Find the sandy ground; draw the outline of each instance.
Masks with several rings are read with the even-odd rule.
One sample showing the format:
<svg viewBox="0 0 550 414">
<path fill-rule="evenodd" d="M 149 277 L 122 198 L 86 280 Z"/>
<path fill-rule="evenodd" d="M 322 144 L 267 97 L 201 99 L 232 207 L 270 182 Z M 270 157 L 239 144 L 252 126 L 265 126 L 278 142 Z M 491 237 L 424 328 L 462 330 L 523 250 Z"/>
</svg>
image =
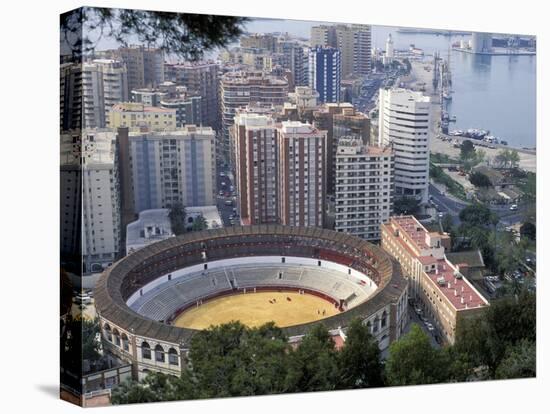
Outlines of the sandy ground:
<svg viewBox="0 0 550 414">
<path fill-rule="evenodd" d="M 272 320 L 280 327 L 284 327 L 318 320 L 340 313 L 337 309 L 330 303 L 318 297 L 306 294 L 302 295 L 291 292 L 260 292 L 255 293 L 240 294 L 218 298 L 206 303 L 199 307 L 192 308 L 180 315 L 174 322 L 175 326 L 197 329 L 204 329 L 212 325 L 217 325 L 235 320 L 238 320 L 244 324 L 251 327 L 259 326 Z M 291 298 L 289 302 L 286 297 Z M 325 315 L 321 314 L 325 310 Z"/>
<path fill-rule="evenodd" d="M 418 90 L 423 84 L 426 89 L 425 93 L 431 96 L 433 107 L 432 139 L 430 145 L 430 149 L 432 153 L 439 153 L 446 154 L 453 157 L 458 157 L 460 151 L 458 148 L 454 148 L 451 142 L 441 140 L 436 138 L 439 133 L 435 120 L 440 120 L 440 98 L 438 94 L 434 94 L 432 83 L 433 79 L 433 70 L 426 70 L 426 67 L 432 68 L 433 64 L 413 61 L 411 74 L 406 80 L 408 81 L 406 87 Z M 521 149 L 517 149 L 520 157 L 519 167 L 527 171 L 536 172 L 536 154 L 532 151 L 525 151 Z M 486 153 L 486 159 L 490 163 L 505 147 L 496 148 L 478 147 Z"/>
</svg>

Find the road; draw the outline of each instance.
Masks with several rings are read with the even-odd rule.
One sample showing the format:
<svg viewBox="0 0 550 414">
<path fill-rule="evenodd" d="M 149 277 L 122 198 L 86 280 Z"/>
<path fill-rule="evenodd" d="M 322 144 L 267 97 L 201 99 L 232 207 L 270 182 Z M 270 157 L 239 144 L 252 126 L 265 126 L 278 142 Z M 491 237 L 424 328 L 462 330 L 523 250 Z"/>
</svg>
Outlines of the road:
<svg viewBox="0 0 550 414">
<path fill-rule="evenodd" d="M 234 213 L 234 209 L 236 206 L 236 202 L 234 198 L 235 191 L 231 192 L 229 188 L 234 185 L 229 175 L 229 171 L 219 166 L 218 168 L 217 183 L 217 206 L 221 216 L 224 226 L 230 226 L 230 216 Z M 229 201 L 233 203 L 230 205 L 225 204 Z M 220 196 L 220 191 L 224 193 Z M 220 175 L 222 172 L 224 175 Z"/>
<path fill-rule="evenodd" d="M 451 198 L 446 194 L 430 183 L 429 188 L 429 194 L 436 209 L 444 214 L 449 214 L 452 216 L 454 225 L 460 224 L 459 214 L 462 209 L 466 207 L 468 203 Z M 511 211 L 509 205 L 497 206 L 488 206 L 492 211 L 498 215 L 501 225 L 508 226 L 523 222 L 526 212 L 529 208 L 529 204 L 519 204 L 517 210 Z"/>
</svg>

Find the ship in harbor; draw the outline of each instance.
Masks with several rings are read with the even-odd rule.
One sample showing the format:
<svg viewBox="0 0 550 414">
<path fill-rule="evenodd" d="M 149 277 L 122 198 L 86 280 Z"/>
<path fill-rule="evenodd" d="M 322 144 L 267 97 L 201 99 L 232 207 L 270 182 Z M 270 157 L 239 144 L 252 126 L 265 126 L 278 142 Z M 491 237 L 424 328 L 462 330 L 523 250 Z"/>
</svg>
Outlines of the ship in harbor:
<svg viewBox="0 0 550 414">
<path fill-rule="evenodd" d="M 491 144 L 508 145 L 507 141 L 504 140 L 492 135 L 489 135 L 490 131 L 482 129 L 472 128 L 473 129 L 464 130 L 458 129 L 449 131 L 448 134 L 449 136 L 453 136 L 469 138 L 476 140 L 482 141 L 486 143 Z"/>
</svg>

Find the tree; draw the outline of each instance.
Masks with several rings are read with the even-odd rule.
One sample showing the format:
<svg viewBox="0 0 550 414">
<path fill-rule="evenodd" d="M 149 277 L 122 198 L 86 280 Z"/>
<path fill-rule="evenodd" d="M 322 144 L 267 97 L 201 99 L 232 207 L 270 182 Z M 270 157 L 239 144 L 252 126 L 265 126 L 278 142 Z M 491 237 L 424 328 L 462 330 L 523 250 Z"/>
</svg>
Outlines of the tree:
<svg viewBox="0 0 550 414">
<path fill-rule="evenodd" d="M 460 150 L 460 160 L 465 171 L 470 171 L 474 167 L 479 164 L 483 161 L 485 157 L 485 153 L 481 150 L 477 151 L 476 150 L 473 144 L 470 140 L 464 140 L 461 145 Z"/>
<path fill-rule="evenodd" d="M 67 48 L 74 58 L 79 58 L 83 55 L 92 53 L 102 38 L 112 38 L 122 46 L 127 46 L 129 42 L 138 42 L 145 45 L 159 48 L 184 60 L 197 60 L 201 58 L 205 51 L 225 47 L 239 37 L 243 32 L 243 26 L 249 20 L 243 17 L 211 15 L 123 9 L 97 8 L 83 7 L 61 15 L 60 26 L 63 41 L 62 48 Z"/>
<path fill-rule="evenodd" d="M 517 168 L 520 160 L 519 153 L 515 150 L 504 149 L 495 157 L 495 161 L 499 167 L 509 169 Z"/>
<path fill-rule="evenodd" d="M 176 203 L 171 206 L 168 216 L 170 220 L 172 232 L 177 236 L 182 234 L 186 232 L 186 222 L 185 224 L 186 214 L 185 207 L 180 203 Z"/>
<path fill-rule="evenodd" d="M 288 360 L 288 371 L 286 379 L 286 389 L 291 392 L 327 391 L 335 389 L 338 377 L 338 367 L 336 351 L 332 340 L 325 326 L 321 324 L 317 324 L 306 335 L 296 350 L 290 353 Z"/>
<path fill-rule="evenodd" d="M 448 233 L 452 233 L 454 229 L 454 224 L 452 215 L 448 214 L 445 214 L 441 220 L 441 226 L 443 231 Z"/>
<path fill-rule="evenodd" d="M 275 394 L 284 391 L 284 382 L 286 375 L 285 359 L 289 348 L 286 339 L 281 330 L 271 323 L 258 328 L 249 328 L 238 322 L 232 322 L 198 332 L 192 339 L 189 355 L 193 367 L 184 378 L 184 388 L 186 393 L 185 398 L 211 398 L 218 397 Z"/>
<path fill-rule="evenodd" d="M 498 222 L 498 217 L 487 207 L 480 203 L 476 203 L 466 207 L 460 211 L 459 216 L 464 225 L 471 227 L 483 227 L 485 228 Z"/>
<path fill-rule="evenodd" d="M 181 380 L 176 377 L 158 372 L 151 372 L 140 382 L 127 380 L 112 390 L 112 403 L 115 405 L 121 404 L 171 401 L 178 400 L 182 398 L 179 392 L 180 384 Z"/>
<path fill-rule="evenodd" d="M 466 160 L 474 156 L 476 150 L 473 144 L 470 140 L 464 140 L 461 145 L 460 148 L 460 159 L 462 160 Z"/>
<path fill-rule="evenodd" d="M 417 324 L 413 324 L 410 331 L 399 340 L 390 345 L 389 356 L 386 364 L 385 371 L 388 385 L 415 385 L 445 382 L 449 379 L 449 373 L 448 369 L 449 363 L 444 352 L 433 348 L 428 337 Z"/>
<path fill-rule="evenodd" d="M 525 340 L 535 343 L 536 339 L 536 295 L 524 290 L 515 298 L 505 298 L 493 303 L 480 317 L 463 321 L 457 330 L 455 348 L 457 352 L 467 359 L 472 367 L 487 367 L 489 378 L 495 378 L 497 369 L 510 354 L 510 348 Z"/>
<path fill-rule="evenodd" d="M 198 215 L 194 220 L 192 228 L 192 231 L 199 231 L 204 230 L 208 228 L 208 225 L 205 219 L 202 215 Z"/>
<path fill-rule="evenodd" d="M 525 237 L 529 239 L 530 240 L 535 241 L 536 239 L 536 225 L 530 222 L 524 222 L 520 228 L 520 233 L 521 237 Z"/>
<path fill-rule="evenodd" d="M 416 199 L 412 197 L 402 197 L 395 200 L 394 205 L 394 213 L 398 215 L 403 214 L 407 214 L 411 215 L 416 213 L 418 210 L 420 202 Z"/>
<path fill-rule="evenodd" d="M 527 378 L 536 377 L 536 344 L 534 341 L 522 340 L 514 345 L 507 348 L 505 357 L 501 362 L 496 370 L 495 378 L 500 379 Z"/>
<path fill-rule="evenodd" d="M 470 182 L 477 187 L 481 187 L 486 188 L 493 186 L 488 176 L 480 172 L 474 172 L 470 174 L 469 179 Z"/>
<path fill-rule="evenodd" d="M 377 342 L 370 332 L 368 327 L 363 324 L 360 319 L 354 319 L 350 324 L 346 332 L 347 337 L 344 346 L 338 354 L 339 376 L 339 382 L 338 387 L 341 389 L 348 389 L 370 387 L 377 387 L 383 385 L 383 368 L 380 359 L 380 351 Z"/>
</svg>

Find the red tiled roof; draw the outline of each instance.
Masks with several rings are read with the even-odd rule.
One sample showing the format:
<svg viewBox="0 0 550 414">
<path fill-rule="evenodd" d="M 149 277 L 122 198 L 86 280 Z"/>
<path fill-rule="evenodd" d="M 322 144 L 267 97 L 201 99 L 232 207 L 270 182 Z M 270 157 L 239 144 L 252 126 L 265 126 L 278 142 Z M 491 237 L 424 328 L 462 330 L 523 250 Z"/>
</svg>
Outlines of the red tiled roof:
<svg viewBox="0 0 550 414">
<path fill-rule="evenodd" d="M 437 285 L 438 289 L 451 303 L 457 310 L 469 309 L 488 305 L 483 297 L 468 283 L 464 277 L 456 278 L 454 269 L 446 259 L 437 260 L 436 270 L 424 273 Z M 438 279 L 444 281 L 444 284 L 439 285 Z"/>
</svg>

